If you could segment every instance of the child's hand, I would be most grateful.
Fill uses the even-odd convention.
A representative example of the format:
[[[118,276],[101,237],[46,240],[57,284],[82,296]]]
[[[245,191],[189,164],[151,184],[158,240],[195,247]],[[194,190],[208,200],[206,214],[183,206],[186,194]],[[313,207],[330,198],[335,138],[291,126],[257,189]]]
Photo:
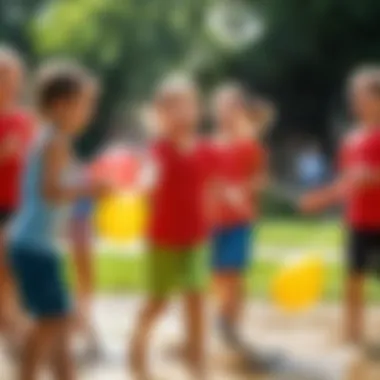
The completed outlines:
[[[314,213],[319,211],[320,209],[320,203],[318,198],[315,193],[311,193],[305,195],[301,197],[298,203],[298,208],[304,213]]]
[[[361,167],[356,167],[355,169],[348,173],[350,183],[355,187],[360,187],[368,185],[370,185],[375,182],[378,182],[378,180],[374,174],[375,174],[373,170],[364,166],[359,166]]]
[[[115,191],[116,187],[115,186],[112,182],[104,180],[102,181],[99,180],[94,182],[90,185],[90,193],[91,197],[97,198],[101,198],[106,196],[110,194]]]

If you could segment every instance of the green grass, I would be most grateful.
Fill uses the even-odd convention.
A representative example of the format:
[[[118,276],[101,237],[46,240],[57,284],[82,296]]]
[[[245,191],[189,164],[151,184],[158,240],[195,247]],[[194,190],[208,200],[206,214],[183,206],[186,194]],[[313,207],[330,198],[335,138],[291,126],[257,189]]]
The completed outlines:
[[[267,221],[262,224],[258,233],[256,249],[274,248],[278,254],[278,260],[271,258],[256,259],[255,263],[247,276],[247,287],[251,296],[260,299],[269,299],[272,281],[277,272],[281,267],[283,260],[281,256],[281,249],[291,250],[292,248],[303,249],[307,252],[309,248],[317,246],[321,250],[326,249],[335,250],[339,253],[342,241],[342,234],[338,223],[334,221],[322,222],[303,220],[301,221]],[[104,293],[144,293],[144,273],[145,259],[144,255],[114,255],[111,251],[96,257],[97,291]],[[326,265],[324,301],[336,301],[342,298],[344,278],[344,269],[342,264],[338,261]],[[372,279],[368,283],[367,295],[372,302],[380,301],[380,284],[378,280]],[[70,277],[72,277],[71,265],[68,264]]]
[[[259,246],[274,246],[291,248],[297,246],[306,248],[310,245],[331,248],[337,248],[342,242],[342,231],[340,222],[333,220],[328,220],[324,221],[312,219],[288,220],[280,220],[264,221],[260,226],[258,233],[258,240],[257,242]]]

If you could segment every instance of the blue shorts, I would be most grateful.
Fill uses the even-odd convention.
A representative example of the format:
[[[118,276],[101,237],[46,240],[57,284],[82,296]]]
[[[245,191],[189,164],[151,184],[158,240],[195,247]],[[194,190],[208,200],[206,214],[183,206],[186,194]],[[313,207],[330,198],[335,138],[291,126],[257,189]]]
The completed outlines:
[[[8,251],[11,269],[24,307],[34,318],[53,318],[66,316],[70,311],[68,288],[65,282],[64,277],[62,259],[58,253],[47,249],[42,250],[24,245],[10,244]]]
[[[89,198],[82,198],[75,203],[73,209],[73,217],[76,219],[88,219],[91,215],[93,208],[93,200]]]
[[[217,272],[230,271],[235,271],[240,272],[245,270],[250,263],[251,246],[253,235],[253,228],[251,224],[242,224],[238,225],[220,228],[219,228],[214,231],[211,242],[212,262],[213,270]]]

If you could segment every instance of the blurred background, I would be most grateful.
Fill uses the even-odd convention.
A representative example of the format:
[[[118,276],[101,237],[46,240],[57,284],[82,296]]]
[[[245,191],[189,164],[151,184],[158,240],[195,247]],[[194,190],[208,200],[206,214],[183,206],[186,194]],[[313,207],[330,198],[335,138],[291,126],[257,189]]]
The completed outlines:
[[[271,149],[272,165],[276,186],[264,198],[264,222],[259,237],[258,256],[274,256],[277,262],[288,251],[318,249],[332,261],[337,257],[342,237],[335,214],[319,219],[301,219],[294,207],[294,195],[328,180],[334,172],[334,153],[338,139],[350,123],[345,107],[345,81],[350,72],[360,64],[380,61],[380,2],[368,0],[347,0],[343,2],[327,0],[156,0],[1,0],[0,5],[0,42],[12,45],[23,54],[31,71],[42,61],[54,57],[70,57],[79,60],[94,70],[101,78],[103,89],[102,101],[96,120],[87,133],[78,142],[78,152],[86,160],[113,141],[124,141],[131,146],[140,139],[141,113],[156,83],[168,72],[185,71],[196,77],[207,96],[214,86],[226,80],[237,80],[253,91],[257,91],[273,101],[277,109],[277,121],[266,138]],[[99,267],[99,289],[121,290],[139,288],[140,280],[135,278],[139,271],[128,270],[129,276],[125,274],[125,260],[121,267],[101,257]],[[340,281],[341,265],[332,266],[327,294],[333,298],[340,294]],[[250,280],[257,282],[256,291],[265,293],[268,268],[264,262],[264,269],[258,265],[255,269],[259,274]],[[128,266],[141,265],[136,260]],[[206,118],[204,129],[210,128]],[[377,292],[373,289],[372,295],[377,298]],[[116,269],[107,271],[107,265]]]
[[[234,80],[272,100],[277,109],[277,121],[266,137],[271,153],[271,163],[276,185],[263,198],[264,213],[255,248],[255,264],[247,277],[247,284],[253,299],[268,302],[273,278],[286,260],[307,253],[312,253],[323,259],[326,266],[322,304],[336,305],[342,298],[344,267],[342,263],[343,238],[337,211],[325,215],[306,218],[298,214],[294,204],[295,197],[306,189],[322,184],[334,175],[334,156],[339,139],[351,123],[345,105],[345,82],[351,71],[359,65],[380,62],[380,1],[368,0],[127,0],[0,0],[0,43],[12,45],[22,53],[31,71],[47,58],[68,57],[77,59],[92,69],[101,79],[103,91],[100,107],[95,122],[77,144],[78,152],[84,160],[90,160],[96,153],[116,141],[136,146],[141,138],[141,115],[153,89],[162,76],[172,71],[186,71],[198,80],[206,97],[214,87],[224,81]],[[113,295],[117,293],[139,293],[143,291],[144,256],[136,253],[142,250],[128,245],[97,243],[97,292]],[[113,316],[100,314],[108,337],[124,337],[116,327],[126,309],[136,311],[135,303],[113,303],[108,298],[102,306],[103,313],[113,311]],[[139,238],[141,206],[129,198],[124,198],[123,208],[132,211],[122,217],[112,213],[118,206],[107,204],[111,210],[111,219],[120,225],[135,224],[122,233]],[[335,308],[310,319],[305,325],[309,332],[320,335],[319,327],[338,326]],[[294,340],[281,335],[268,320],[265,309],[256,314],[255,330],[268,328],[286,343]],[[370,280],[368,286],[368,296],[372,303],[380,301],[380,292],[376,280]],[[210,127],[207,116],[203,127],[205,131]],[[114,332],[107,330],[113,324]],[[171,319],[167,327],[171,331]]]
[[[0,4],[0,41],[12,44],[22,52],[32,68],[48,57],[74,57],[92,68],[102,78],[104,94],[98,120],[78,145],[83,156],[90,156],[117,129],[126,135],[133,134],[135,115],[161,76],[172,70],[187,70],[198,78],[206,93],[216,84],[229,79],[239,80],[250,89],[260,92],[272,99],[278,109],[278,121],[268,137],[273,148],[277,171],[281,179],[302,182],[311,180],[301,167],[310,165],[315,177],[327,175],[332,151],[341,131],[345,128],[347,119],[344,107],[344,83],[348,73],[359,64],[376,62],[380,54],[378,42],[380,35],[379,17],[380,4],[370,0],[341,2],[328,0],[244,0],[124,0],[2,0]]]

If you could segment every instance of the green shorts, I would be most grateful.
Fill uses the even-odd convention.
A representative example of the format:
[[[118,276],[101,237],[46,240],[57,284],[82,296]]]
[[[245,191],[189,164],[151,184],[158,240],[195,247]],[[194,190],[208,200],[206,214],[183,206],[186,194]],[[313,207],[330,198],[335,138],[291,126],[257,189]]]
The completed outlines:
[[[148,291],[153,297],[160,298],[164,298],[168,297],[175,292],[199,292],[204,290],[206,285],[209,270],[207,250],[202,247],[197,246],[192,248],[184,249],[180,249],[156,247],[151,248],[148,255]]]

